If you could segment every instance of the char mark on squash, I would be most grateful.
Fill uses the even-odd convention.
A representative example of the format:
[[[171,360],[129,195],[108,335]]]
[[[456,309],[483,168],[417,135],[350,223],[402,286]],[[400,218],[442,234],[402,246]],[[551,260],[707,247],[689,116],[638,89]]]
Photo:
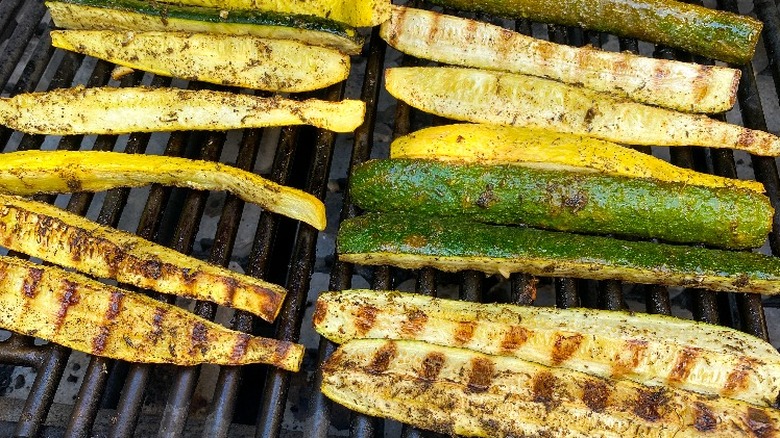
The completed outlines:
[[[355,320],[355,326],[359,336],[365,335],[374,325],[377,315],[381,310],[374,306],[370,305],[363,305],[358,308]]]
[[[686,347],[678,355],[674,366],[668,377],[669,381],[674,382],[682,382],[686,380],[690,374],[700,353],[700,350],[696,348]]]
[[[248,344],[252,337],[245,333],[241,333],[236,337],[236,341],[231,351],[230,355],[230,359],[232,363],[240,363],[246,354]]]
[[[501,350],[505,352],[512,352],[523,346],[532,333],[527,329],[520,326],[512,325],[504,334],[501,341]]]
[[[569,359],[579,348],[584,337],[580,334],[575,334],[568,336],[558,333],[555,336],[555,340],[551,354],[551,361],[553,365],[558,365]]]
[[[470,341],[474,334],[476,327],[476,323],[469,321],[460,321],[455,330],[454,339],[458,345],[462,345]]]
[[[494,374],[494,364],[490,359],[477,357],[471,360],[471,367],[468,376],[468,380],[467,387],[470,392],[484,392],[488,390],[493,380]]]
[[[701,402],[694,402],[694,427],[701,432],[709,432],[713,430],[717,427],[717,418],[708,406]]]
[[[634,413],[641,418],[650,422],[655,422],[659,420],[663,417],[663,411],[667,404],[669,399],[663,387],[658,389],[651,389],[639,390],[637,399],[634,404]]]
[[[31,299],[36,296],[39,284],[44,272],[43,268],[38,268],[32,267],[27,270],[27,274],[23,282],[22,289],[24,296]]]
[[[423,360],[421,366],[417,373],[419,378],[425,382],[434,382],[438,377],[446,361],[445,355],[439,352],[430,352]]]
[[[558,384],[559,386],[558,378],[548,371],[544,371],[537,374],[533,377],[532,388],[533,401],[537,403],[543,404],[548,411],[555,408],[560,404],[560,400],[556,396],[556,391]]]
[[[395,343],[391,342],[388,342],[375,353],[366,369],[367,372],[371,374],[381,374],[387,370],[391,362],[397,356],[397,348]]]
[[[428,315],[424,312],[418,309],[416,309],[406,312],[406,320],[402,324],[401,330],[403,334],[411,337],[422,331],[428,320]]]
[[[58,331],[64,322],[70,307],[78,303],[79,301],[78,291],[79,285],[73,281],[67,280],[61,280],[61,288],[63,293],[59,300],[60,307],[57,312],[54,324],[55,332]]]
[[[604,381],[592,379],[585,381],[582,385],[582,400],[588,408],[595,412],[601,412],[608,406],[611,391],[607,384]]]

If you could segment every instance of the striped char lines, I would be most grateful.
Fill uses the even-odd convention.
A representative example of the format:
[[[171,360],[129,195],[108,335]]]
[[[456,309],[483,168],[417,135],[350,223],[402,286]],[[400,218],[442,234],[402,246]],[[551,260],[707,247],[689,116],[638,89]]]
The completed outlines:
[[[756,367],[755,361],[744,357],[740,361],[729,374],[727,377],[726,382],[723,388],[722,394],[728,396],[742,390],[746,389],[749,383],[749,377],[753,374]]]
[[[467,321],[459,321],[455,330],[453,338],[458,345],[463,345],[470,341],[474,334],[477,325],[475,322]]]
[[[531,331],[521,326],[512,325],[503,335],[500,346],[501,350],[508,353],[513,352],[522,347],[533,334]]]
[[[413,309],[406,312],[406,320],[402,324],[401,331],[405,336],[412,337],[421,332],[427,323],[429,318],[426,313],[418,309]]]
[[[700,349],[695,348],[685,347],[678,355],[675,363],[667,379],[672,382],[684,382],[689,376],[698,357],[701,353]]]
[[[371,305],[362,305],[357,310],[354,324],[358,335],[361,336],[365,335],[375,324],[377,315],[382,311],[378,308]]]
[[[105,350],[108,339],[111,333],[110,325],[117,317],[120,313],[122,308],[122,303],[124,299],[124,294],[120,291],[116,290],[111,293],[108,307],[104,316],[103,324],[100,327],[98,335],[93,339],[92,354],[100,355]]]
[[[60,306],[57,312],[54,324],[54,330],[55,332],[59,331],[67,316],[68,310],[74,305],[78,304],[79,300],[79,295],[78,293],[79,285],[71,280],[63,279],[60,283],[60,290],[62,293],[59,298],[59,302]]]
[[[631,339],[624,342],[623,347],[616,355],[613,360],[612,371],[612,377],[619,377],[626,374],[632,373],[640,363],[648,346],[648,342],[643,340]]]
[[[578,333],[567,335],[560,333],[556,333],[553,348],[551,352],[551,363],[554,365],[559,365],[567,360],[574,355],[579,348],[584,337]]]
[[[23,294],[28,298],[33,299],[37,294],[38,286],[40,282],[44,272],[43,268],[29,268],[27,271],[27,275],[23,281],[22,290]]]

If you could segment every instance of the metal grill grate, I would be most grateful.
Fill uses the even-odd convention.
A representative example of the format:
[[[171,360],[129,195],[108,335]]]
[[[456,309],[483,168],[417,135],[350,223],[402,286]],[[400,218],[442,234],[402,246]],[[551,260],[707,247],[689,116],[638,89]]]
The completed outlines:
[[[13,335],[0,344],[0,365],[35,368],[35,380],[13,418],[0,423],[0,435],[27,436],[245,436],[272,437],[292,434],[282,426],[294,375],[264,366],[220,367],[210,402],[196,416],[193,395],[206,367],[179,368],[132,364],[90,357],[77,395],[61,423],[51,419],[55,394],[65,377],[71,351],[52,344],[41,345],[27,337]],[[391,126],[393,138],[427,125],[445,123],[391,100],[382,90],[383,67],[396,63],[412,66],[422,61],[400,56],[381,41],[375,28],[363,56],[355,60],[350,81],[322,91],[316,97],[338,101],[351,85],[360,89],[360,97],[367,102],[366,123],[355,132],[351,147],[337,148],[338,135],[305,127],[223,133],[181,132],[169,135],[75,136],[56,138],[18,134],[0,126],[0,151],[46,148],[120,150],[129,153],[151,153],[155,148],[165,155],[229,161],[241,169],[255,170],[262,167],[271,180],[301,188],[325,200],[329,180],[372,156],[385,156],[385,149],[373,147],[381,126]],[[217,203],[216,222],[208,250],[198,255],[225,267],[235,258],[237,237],[249,221],[251,248],[242,264],[247,273],[286,286],[290,296],[273,326],[238,311],[229,322],[234,329],[295,341],[311,322],[304,319],[317,255],[318,233],[313,228],[264,212],[254,212],[240,200],[229,195]],[[111,83],[111,64],[52,49],[48,34],[50,26],[42,1],[0,0],[0,83],[3,95],[69,86],[80,82],[92,87]],[[132,232],[185,253],[193,253],[202,223],[213,208],[209,193],[153,186],[147,191],[113,190],[103,195],[84,194],[41,198],[115,228],[132,215]],[[537,285],[554,290],[554,303],[560,307],[583,306],[611,309],[625,308],[627,291],[643,300],[646,312],[671,314],[674,303],[665,287],[626,285],[616,281],[549,280],[514,274],[507,285],[505,301],[533,305]],[[406,437],[429,436],[426,432],[355,414],[332,404],[317,391],[321,378],[317,367],[336,347],[322,339],[304,362],[301,394],[307,399],[300,426],[303,436],[320,437],[345,434],[343,416],[350,415],[349,435],[361,437],[401,434]],[[758,55],[755,65],[765,63],[775,85],[770,97],[759,83],[752,65],[744,66],[739,91],[739,108],[726,117],[751,128],[766,130],[777,102],[780,79],[780,16],[773,0],[754,0],[754,12],[765,24],[763,39],[767,53]],[[429,268],[409,273],[386,267],[368,269],[337,262],[328,265],[330,290],[350,288],[357,275],[363,275],[375,289],[395,288],[402,279],[413,278],[417,292],[433,295],[456,284],[459,298],[480,301],[495,283],[476,271],[445,275]],[[762,299],[759,295],[721,294],[691,289],[682,293],[695,319],[732,326],[768,340],[768,332]],[[737,160],[749,160],[756,179],[764,184],[776,210],[780,210],[780,183],[775,158],[738,156],[728,150],[677,147],[667,154],[676,165],[733,177],[738,175]],[[612,44],[612,48],[686,60],[686,55],[668,49],[576,29],[532,23],[500,21],[522,32],[573,45]],[[115,85],[206,86],[134,73]],[[780,256],[780,215],[776,215],[768,247]],[[195,303],[193,310],[213,320],[221,310],[209,303]],[[341,207],[339,221],[358,214],[345,192]],[[735,0],[721,0],[718,8],[737,11]],[[642,151],[656,154],[665,151],[647,148]],[[329,232],[333,233],[337,225],[332,217]],[[149,411],[148,405],[159,406],[159,411]],[[762,101],[774,107],[765,111]]]

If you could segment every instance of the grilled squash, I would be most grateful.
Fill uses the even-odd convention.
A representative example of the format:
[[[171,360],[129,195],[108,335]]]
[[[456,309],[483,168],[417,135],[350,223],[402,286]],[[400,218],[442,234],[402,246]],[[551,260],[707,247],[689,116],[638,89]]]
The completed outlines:
[[[326,227],[325,205],[317,198],[303,191],[277,184],[258,175],[222,163],[176,157],[94,151],[34,151],[11,152],[0,155],[0,192],[25,196],[41,193],[53,194],[80,191],[96,192],[119,187],[138,187],[154,183],[203,190],[227,190],[245,201],[254,203],[268,210],[309,224],[321,231]]]
[[[558,232],[523,227],[492,225],[447,218],[418,216],[396,213],[372,213],[343,221],[338,232],[338,258],[346,262],[367,265],[388,265],[408,269],[431,267],[450,272],[472,269],[477,271],[507,276],[516,272],[549,277],[573,277],[597,280],[613,279],[641,283],[706,288],[721,291],[780,294],[780,259],[750,252],[739,252],[639,241],[628,241],[607,237]]]
[[[774,437],[780,427],[780,414],[777,410],[753,406],[739,401],[717,397],[708,397],[678,389],[640,385],[630,381],[604,379],[561,368],[553,368],[511,357],[494,356],[416,341],[354,340],[339,347],[323,365],[322,393],[348,408],[370,415],[389,418],[446,434],[484,437],[509,436],[570,437],[716,437]]]
[[[401,51],[417,57],[449,64],[534,75],[613,94],[640,102],[688,112],[715,113],[726,111],[734,105],[741,72],[736,69],[637,56],[627,52],[619,53],[597,50],[589,46],[578,48],[541,40],[486,23],[425,10],[396,6],[389,21],[382,24],[380,34],[389,44]]]
[[[612,175],[649,179],[710,187],[737,187],[763,193],[764,185],[757,181],[726,178],[678,167],[665,161],[610,142],[583,136],[560,133],[542,129],[507,127],[479,124],[457,124],[429,127],[395,139],[390,146],[390,158],[431,159],[456,163],[513,164],[537,168],[601,173]]]
[[[291,371],[299,370],[304,351],[303,345],[248,335],[231,330],[187,312],[183,309],[157,301],[144,295],[125,291],[55,267],[45,267],[10,257],[0,257],[0,327],[16,332],[51,341],[86,353],[134,362],[163,363],[189,366],[204,363],[227,365],[239,365],[253,363],[266,363]]]
[[[0,124],[25,133],[56,135],[89,134],[127,134],[125,133],[188,130],[222,130],[306,124],[338,132],[352,132],[363,122],[365,103],[357,100],[347,100],[332,102],[313,99],[298,101],[277,97],[266,98],[250,95],[216,91],[142,87],[116,88],[108,87],[88,88],[78,87],[42,92],[20,94],[10,98],[0,98]]]
[[[132,0],[65,0],[61,1],[47,1],[46,5],[56,26],[67,29],[141,31],[173,31],[251,35],[267,38],[297,40],[311,45],[335,48],[349,55],[360,54],[363,44],[363,39],[354,28],[339,22],[309,15],[294,15],[269,11],[228,11],[221,8],[211,8],[166,4],[156,1]]]
[[[487,354],[511,356],[549,366],[558,366],[605,378],[627,379],[646,385],[670,385],[706,395],[728,397],[763,406],[772,406],[780,394],[780,355],[769,343],[733,329],[665,316],[585,309],[562,309],[496,304],[482,304],[434,298],[417,294],[385,291],[347,290],[321,293],[317,300],[313,320],[316,331],[333,342],[344,343],[353,339],[370,338],[424,341],[439,345],[469,349]]]
[[[100,30],[51,31],[52,44],[56,47],[85,54],[124,66],[161,75],[239,87],[282,92],[300,92],[320,89],[345,80],[350,71],[350,57],[334,49],[310,46],[297,41],[268,39],[247,35],[236,35],[169,32],[143,32]]]
[[[58,265],[78,270],[96,277],[107,278],[168,294],[208,301],[254,313],[268,321],[273,321],[278,314],[286,294],[285,289],[280,286],[201,261],[134,235],[101,225],[53,206],[7,195],[0,195],[0,245]]]
[[[503,125],[534,127],[598,138],[622,144],[662,146],[702,146],[739,149],[758,155],[780,156],[780,138],[771,134],[716,120],[703,115],[683,113],[628,101],[606,94],[546,79],[518,74],[449,67],[400,67],[387,69],[385,78],[387,90],[395,97],[421,110],[455,120]]]

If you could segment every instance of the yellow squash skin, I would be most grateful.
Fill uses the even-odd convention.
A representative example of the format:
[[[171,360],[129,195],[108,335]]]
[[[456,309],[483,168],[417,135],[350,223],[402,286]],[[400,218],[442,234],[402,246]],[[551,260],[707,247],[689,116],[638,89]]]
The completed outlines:
[[[16,332],[50,341],[86,353],[134,362],[161,363],[188,366],[206,363],[225,365],[239,365],[253,363],[266,363],[291,371],[298,371],[305,351],[302,345],[260,337],[230,330],[188,312],[181,308],[155,300],[142,294],[125,291],[55,267],[45,267],[10,257],[0,257],[0,327]]]
[[[681,62],[599,50],[588,46],[580,48],[557,44],[528,36],[491,24],[420,9],[395,6],[391,18],[381,25],[380,35],[391,45],[401,51],[419,58],[429,59],[447,64],[534,75],[609,93],[643,103],[689,112],[716,113],[726,111],[734,105],[741,71],[732,68]]]
[[[439,345],[468,349],[487,354],[515,357],[544,365],[561,367],[604,378],[626,379],[645,385],[670,385],[709,396],[719,396],[737,399],[760,406],[772,406],[780,393],[780,354],[768,343],[737,330],[667,316],[585,309],[562,309],[464,302],[391,291],[347,290],[319,294],[313,320],[317,332],[336,343],[344,343],[353,339],[370,338],[423,341]]]
[[[613,438],[638,437],[679,438],[684,437],[777,437],[780,420],[779,411],[720,397],[707,397],[675,388],[651,387],[624,380],[608,380],[561,368],[548,367],[512,357],[493,356],[467,350],[439,346],[418,341],[395,341],[364,339],[350,341],[338,348],[323,365],[322,393],[336,402],[364,414],[389,418],[452,436],[459,435],[485,437],[562,437],[567,438],[608,437]]]
[[[221,130],[296,125],[309,125],[338,132],[351,132],[363,123],[366,103],[356,100],[334,102],[312,99],[297,101],[279,97],[263,97],[219,91],[140,87],[120,88],[104,87],[88,88],[78,86],[73,88],[22,94],[9,98],[0,98],[0,124],[25,133],[53,135],[94,134],[123,134],[127,133],[190,130]]]
[[[678,112],[629,101],[606,94],[546,79],[526,75],[451,67],[399,67],[386,69],[385,84],[390,94],[420,110],[459,121],[540,128],[597,138],[621,144],[661,146],[700,146],[739,149],[758,155],[780,156],[780,138],[771,134],[716,120],[703,115]]]
[[[273,321],[277,315],[287,292],[280,286],[201,261],[132,234],[101,225],[48,204],[30,201],[14,196],[0,195],[0,246],[102,278],[109,278],[139,287],[188,298],[209,301],[247,311],[257,315],[268,321]]]
[[[764,193],[764,185],[756,181],[725,178],[675,166],[665,161],[617,144],[585,136],[555,132],[550,130],[479,124],[457,124],[429,127],[398,138],[391,143],[390,158],[434,159],[446,161],[488,164],[515,164],[530,167],[553,169],[564,169],[583,172],[597,172],[615,175],[679,182],[687,184],[711,187],[738,187]]]
[[[95,192],[120,187],[138,187],[155,183],[202,190],[225,190],[248,202],[256,204],[267,210],[307,223],[319,230],[324,230],[326,225],[325,206],[319,199],[303,191],[275,183],[253,173],[222,163],[176,157],[95,151],[35,151],[6,152],[0,156],[0,192],[24,196],[42,193],[54,194],[81,191]]]
[[[279,92],[300,92],[316,90],[346,80],[350,69],[350,57],[334,49],[311,46],[297,41],[269,39],[246,35],[235,35],[154,31],[143,32],[100,30],[51,31],[52,46],[81,53],[134,69],[166,76],[232,86]]]

